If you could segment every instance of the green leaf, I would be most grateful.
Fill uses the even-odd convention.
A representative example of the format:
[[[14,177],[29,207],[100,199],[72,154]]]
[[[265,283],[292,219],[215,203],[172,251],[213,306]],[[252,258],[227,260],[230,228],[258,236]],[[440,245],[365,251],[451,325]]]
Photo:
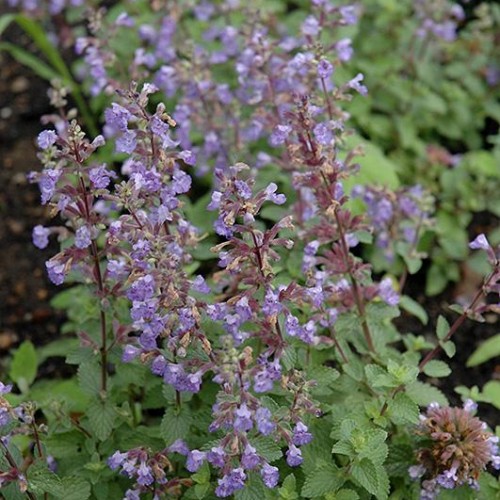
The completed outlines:
[[[265,460],[269,462],[273,462],[281,458],[283,454],[280,447],[272,438],[264,436],[259,436],[253,439],[251,444],[255,447],[259,455],[261,455]]]
[[[60,77],[59,73],[45,63],[39,58],[22,48],[8,42],[0,42],[0,51],[6,51],[16,60],[21,64],[31,69],[38,76],[48,81]]]
[[[281,499],[286,500],[294,500],[300,497],[296,491],[296,479],[294,474],[290,474],[284,479],[282,486],[278,490]]]
[[[426,406],[433,402],[436,402],[442,406],[447,406],[448,402],[444,394],[440,390],[433,386],[429,384],[418,381],[416,381],[406,387],[406,393],[417,405],[422,406]]]
[[[440,342],[440,344],[446,354],[449,358],[451,358],[455,355],[456,351],[456,346],[452,340],[445,342]]]
[[[368,429],[357,429],[353,434],[351,441],[358,454],[359,459],[366,458],[376,465],[381,465],[386,459],[388,452],[388,448],[385,442],[388,434],[384,431],[380,429],[376,429],[372,430]]]
[[[428,321],[428,316],[424,308],[417,302],[408,296],[405,295],[400,297],[399,306],[403,309],[419,319],[422,324],[426,325]]]
[[[448,376],[451,372],[450,368],[445,362],[437,360],[431,360],[424,366],[423,371],[425,374],[431,377],[444,377]]]
[[[246,480],[245,489],[239,490],[233,495],[236,500],[262,500],[264,497],[265,499],[266,489],[264,485],[260,476],[255,473],[250,473],[247,482]]]
[[[399,424],[411,423],[414,424],[419,422],[419,407],[407,394],[399,392],[389,403],[389,413],[394,423]]]
[[[379,482],[377,476],[377,470],[374,464],[369,460],[365,458],[353,465],[351,470],[352,476],[358,483],[370,493],[376,496],[379,486]]]
[[[359,495],[356,491],[349,489],[341,489],[341,490],[330,496],[330,494],[326,500],[359,500]]]
[[[373,143],[361,138],[358,134],[353,134],[346,139],[344,145],[347,151],[356,147],[361,146],[364,151],[364,155],[358,158],[358,162],[361,166],[359,174],[351,177],[344,182],[344,188],[348,193],[355,184],[383,185],[393,189],[399,187],[399,180],[397,176],[397,165],[385,155],[381,149]]]
[[[483,388],[482,392],[482,396],[493,405],[500,410],[500,381],[493,380],[486,383]]]
[[[15,352],[11,364],[9,375],[12,380],[18,385],[22,392],[26,392],[35,379],[36,378],[38,363],[35,347],[31,341],[24,341]]]
[[[303,487],[301,491],[302,496],[306,498],[320,497],[328,493],[334,492],[340,488],[345,482],[345,477],[341,472],[341,471],[332,465],[325,465],[315,470],[312,474],[306,476],[306,479]]]
[[[197,472],[190,477],[198,484],[202,484],[209,483],[210,481],[210,469],[207,462],[204,462],[203,464]]]
[[[498,334],[481,343],[481,344],[474,352],[467,361],[466,366],[471,367],[476,366],[485,362],[495,357],[500,356],[500,334]]]
[[[77,476],[67,476],[62,479],[48,469],[45,461],[38,461],[29,468],[27,475],[28,482],[30,491],[38,496],[42,497],[44,493],[49,493],[52,498],[60,500],[86,500],[90,497],[91,491],[90,485],[84,478]]]
[[[185,439],[189,432],[192,421],[192,416],[188,407],[185,405],[179,409],[172,407],[167,408],[163,417],[160,427],[161,436],[165,441],[166,445],[169,445],[178,439]]]
[[[62,500],[89,500],[91,493],[91,488],[89,483],[79,476],[68,476],[62,479],[62,486],[60,492],[60,496],[57,497]]]
[[[114,427],[117,415],[115,406],[109,400],[103,400],[97,399],[91,402],[87,410],[87,416],[89,420],[89,427],[97,438],[102,441],[106,440],[110,435]]]
[[[327,395],[331,393],[331,389],[329,387],[333,385],[340,375],[338,371],[332,368],[325,366],[317,366],[307,371],[309,381],[310,380],[316,382],[316,386],[313,388],[312,392],[317,395]]]
[[[438,318],[437,323],[436,332],[438,339],[443,340],[446,336],[450,330],[450,326],[447,320],[441,315]]]
[[[95,361],[83,362],[79,367],[77,374],[81,390],[90,395],[98,395],[101,390],[101,368]]]

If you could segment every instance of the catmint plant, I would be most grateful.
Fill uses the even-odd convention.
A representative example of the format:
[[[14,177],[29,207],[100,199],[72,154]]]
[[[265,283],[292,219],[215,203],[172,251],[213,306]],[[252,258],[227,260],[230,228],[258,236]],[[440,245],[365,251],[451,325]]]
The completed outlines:
[[[417,271],[422,233],[433,223],[434,201],[420,186],[359,185],[361,147],[352,146],[349,101],[370,98],[370,86],[362,72],[346,73],[345,65],[357,56],[349,31],[358,21],[363,6],[316,0],[300,15],[295,30],[264,10],[232,0],[220,2],[122,2],[113,11],[93,11],[87,33],[79,33],[74,48],[91,78],[83,84],[102,119],[102,133],[90,138],[68,105],[69,89],[55,82],[49,97],[57,112],[44,118],[47,127],[37,138],[42,170],[29,175],[56,224],[34,226],[32,242],[42,250],[55,238],[62,248],[45,263],[50,281],[64,289],[54,302],[68,312],[67,330],[77,339],[65,360],[77,370],[55,398],[43,398],[18,382],[22,394],[7,394],[12,387],[0,385],[0,430],[10,437],[12,421],[35,446],[3,437],[0,479],[32,497],[71,494],[77,498],[354,498],[416,497],[433,498],[440,488],[477,487],[488,466],[498,463],[495,435],[472,414],[473,403],[466,401],[464,409],[450,407],[445,396],[429,382],[450,372],[438,355],[454,356],[454,336],[467,318],[480,319],[497,307],[481,301],[487,294],[498,293],[499,254],[482,234],[470,246],[485,251],[492,269],[471,303],[450,326],[442,316],[436,324],[437,342],[398,330],[393,320],[401,314],[400,304],[414,303],[403,294],[406,278]],[[399,282],[390,265],[374,267],[364,256],[373,253],[372,240],[390,262],[401,255]],[[35,408],[40,408],[44,424],[35,423]],[[32,395],[38,406],[27,404]]]

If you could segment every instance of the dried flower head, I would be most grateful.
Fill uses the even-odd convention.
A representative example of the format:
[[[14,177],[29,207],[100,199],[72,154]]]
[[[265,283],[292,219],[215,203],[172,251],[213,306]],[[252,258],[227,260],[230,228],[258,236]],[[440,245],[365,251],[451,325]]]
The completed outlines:
[[[417,429],[416,433],[423,438],[423,445],[417,452],[418,465],[410,467],[409,474],[414,479],[422,478],[421,500],[430,500],[435,499],[441,488],[452,489],[464,485],[468,485],[475,489],[480,488],[477,481],[480,474],[490,462],[495,468],[500,468],[500,458],[498,454],[498,437],[493,435],[487,428],[486,424],[472,414],[477,406],[471,401],[466,401],[463,408],[453,407],[441,407],[436,403],[432,403],[425,414],[421,415],[421,421]]]

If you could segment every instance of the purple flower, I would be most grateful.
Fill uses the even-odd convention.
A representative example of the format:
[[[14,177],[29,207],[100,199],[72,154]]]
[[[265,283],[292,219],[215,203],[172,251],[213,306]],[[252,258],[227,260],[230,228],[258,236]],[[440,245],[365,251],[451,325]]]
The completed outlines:
[[[241,464],[246,470],[250,470],[255,468],[259,464],[261,460],[259,456],[256,452],[256,449],[248,443],[247,444],[241,458]]]
[[[122,361],[128,363],[126,362],[130,362],[133,360],[140,354],[141,350],[138,348],[129,344],[127,345],[126,345],[123,351],[122,357]]]
[[[198,450],[193,450],[189,452],[187,457],[186,466],[187,470],[191,472],[195,472],[201,467],[203,463],[206,459],[206,453]]]
[[[477,403],[470,399],[466,399],[466,400],[463,405],[463,409],[468,412],[470,413],[474,413],[476,411],[478,407]]]
[[[247,182],[240,180],[237,179],[234,183],[235,186],[237,191],[238,195],[245,200],[251,199],[252,195],[252,191],[250,187]]]
[[[246,474],[242,468],[237,468],[232,470],[226,475],[222,478],[218,480],[218,485],[215,492],[218,497],[227,497],[231,495],[236,491],[244,488],[244,482],[246,479]]]
[[[134,489],[135,490],[129,489],[128,489],[125,494],[124,500],[140,500],[140,490]]]
[[[266,362],[262,366],[260,370],[255,374],[254,381],[254,388],[255,392],[260,393],[266,392],[272,390],[275,381],[281,379],[281,368],[280,363],[278,358],[271,363]]]
[[[255,419],[257,428],[260,433],[266,436],[270,435],[274,432],[276,428],[276,424],[271,420],[272,416],[271,412],[268,408],[264,407],[260,407],[255,413]]]
[[[41,193],[42,204],[45,205],[54,196],[57,182],[62,173],[61,169],[44,169],[40,178],[39,182],[39,186]]]
[[[278,483],[279,479],[279,469],[267,463],[265,463],[261,469],[260,473],[264,483],[268,488],[275,488]]]
[[[305,424],[298,420],[293,431],[292,441],[294,445],[299,446],[305,445],[309,443],[313,439],[312,433],[308,432],[308,428]]]
[[[338,41],[335,46],[338,56],[341,61],[346,62],[352,58],[353,52],[352,44],[352,40],[348,38],[345,38]]]
[[[367,87],[359,83],[364,80],[364,76],[362,73],[358,73],[354,78],[347,83],[347,86],[352,89],[355,90],[362,95],[367,95],[368,91]]]
[[[105,111],[105,118],[106,124],[110,130],[114,133],[121,132],[126,132],[128,128],[128,121],[132,119],[132,115],[127,109],[120,105],[116,103],[112,103],[111,108],[107,108]]]
[[[171,452],[178,453],[182,455],[186,455],[186,457],[189,453],[189,449],[187,445],[183,440],[179,439],[178,439],[168,447],[168,451]]]
[[[191,178],[188,174],[181,170],[177,170],[174,174],[172,180],[172,187],[173,191],[177,194],[181,194],[186,193],[190,190],[192,182]]]
[[[112,456],[108,458],[107,462],[109,467],[113,470],[117,470],[120,466],[121,467],[124,462],[127,458],[128,457],[128,453],[121,453],[120,451],[116,451]]]
[[[317,67],[318,76],[323,79],[327,79],[330,78],[333,73],[334,69],[331,63],[325,59],[321,59]]]
[[[132,284],[126,293],[127,297],[132,301],[143,302],[153,297],[155,290],[155,284],[154,279],[151,275],[147,275],[141,277],[132,283]]]
[[[266,188],[264,192],[266,197],[265,199],[274,203],[278,205],[282,205],[286,202],[286,198],[284,194],[275,194],[278,188],[276,184],[274,183],[270,183]]]
[[[55,285],[60,285],[64,282],[65,276],[65,264],[60,262],[60,261],[55,259],[51,259],[45,263],[49,278]]]
[[[399,302],[400,298],[398,293],[394,290],[391,278],[384,278],[380,283],[378,289],[379,296],[390,306],[396,306]]]
[[[316,139],[321,145],[326,146],[331,145],[334,137],[330,126],[328,122],[323,122],[315,125],[313,131],[314,135]]]
[[[49,242],[48,238],[50,234],[50,229],[46,228],[41,225],[38,225],[33,228],[32,237],[33,244],[38,248],[43,249],[47,247]]]
[[[303,461],[302,455],[301,454],[301,450],[298,448],[293,444],[292,443],[286,453],[286,460],[287,464],[291,467],[295,467],[300,465]]]
[[[474,249],[481,249],[486,251],[489,250],[490,246],[489,242],[484,234],[479,234],[473,241],[469,243],[469,248]]]
[[[125,153],[130,154],[134,151],[137,145],[136,132],[126,130],[116,141],[116,152],[121,152]]]
[[[111,177],[115,178],[117,173],[108,171],[105,164],[96,167],[90,169],[89,173],[89,177],[95,189],[105,189],[109,184]]]
[[[47,149],[55,143],[58,137],[55,131],[51,130],[43,130],[38,136],[37,141],[38,147],[44,150],[46,150]]]
[[[357,10],[355,6],[353,5],[344,5],[346,6],[341,6],[339,10],[342,17],[343,22],[348,25],[353,25],[357,23]]]
[[[318,21],[314,16],[310,15],[309,15],[302,24],[301,29],[302,33],[305,35],[311,36],[315,36],[319,33],[320,29],[320,25]]]
[[[282,125],[280,124],[275,127],[271,135],[269,140],[269,144],[274,147],[278,146],[284,143],[293,129],[287,125]]]
[[[75,246],[80,249],[82,249],[86,248],[91,245],[91,237],[89,228],[86,226],[82,226],[76,230],[75,237]]]
[[[6,385],[0,381],[0,395],[6,394],[11,392],[13,386],[10,384]]]
[[[246,404],[244,402],[234,413],[236,417],[233,424],[235,430],[245,432],[250,430],[253,425],[251,417],[251,413]]]
[[[208,462],[215,467],[220,468],[224,467],[226,458],[226,454],[223,448],[219,446],[220,447],[212,447],[210,451],[208,452],[206,457]]]
[[[194,291],[205,294],[210,293],[211,289],[210,288],[206,283],[204,277],[198,274],[192,282],[191,286]]]
[[[148,486],[154,482],[154,478],[151,472],[151,467],[148,466],[145,461],[141,461],[140,465],[137,470],[137,483],[142,486]]]

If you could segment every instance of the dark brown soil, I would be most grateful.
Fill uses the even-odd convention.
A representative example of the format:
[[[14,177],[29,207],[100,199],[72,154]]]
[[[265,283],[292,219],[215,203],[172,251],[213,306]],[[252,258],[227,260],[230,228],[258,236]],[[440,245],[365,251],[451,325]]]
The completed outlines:
[[[41,130],[40,116],[48,111],[47,85],[4,53],[0,51],[0,211],[2,218],[0,225],[0,314],[0,378],[4,367],[5,356],[9,350],[23,340],[30,339],[37,345],[45,344],[57,335],[61,319],[49,306],[49,301],[56,291],[45,276],[44,263],[57,250],[57,246],[42,251],[33,246],[31,240],[32,228],[38,224],[47,224],[48,214],[40,204],[38,187],[27,183],[26,173],[40,168],[36,155],[35,138]],[[19,30],[9,29],[7,37],[28,47],[29,43]]]

